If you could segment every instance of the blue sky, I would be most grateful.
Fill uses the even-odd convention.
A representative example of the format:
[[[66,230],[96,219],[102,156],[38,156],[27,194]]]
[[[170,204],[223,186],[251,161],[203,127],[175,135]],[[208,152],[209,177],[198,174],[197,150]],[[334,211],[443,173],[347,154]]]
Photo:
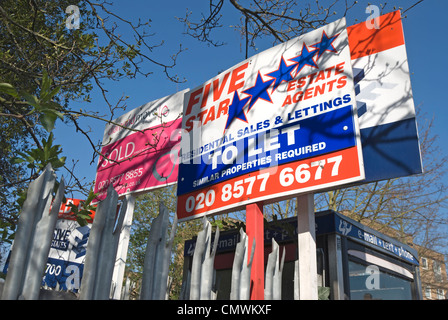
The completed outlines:
[[[188,50],[179,56],[176,67],[172,72],[187,80],[183,83],[178,84],[168,81],[160,68],[148,66],[155,73],[147,78],[140,77],[136,79],[110,83],[106,83],[111,101],[115,102],[123,95],[129,96],[127,103],[127,109],[117,116],[146,103],[187,88],[194,88],[223,71],[244,60],[244,44],[239,34],[229,26],[239,22],[239,16],[230,4],[226,3],[224,13],[223,26],[216,34],[216,38],[228,44],[221,47],[211,47],[183,34],[184,26],[174,17],[184,17],[187,8],[197,15],[199,10],[206,11],[208,7],[208,1],[189,1],[175,0],[160,2],[137,0],[117,1],[113,7],[114,11],[123,16],[133,20],[150,18],[155,42],[164,40],[164,45],[154,51],[154,59],[169,62],[168,56],[175,53],[180,44]],[[417,118],[418,122],[430,118],[434,118],[433,134],[440,136],[438,143],[443,156],[448,156],[448,143],[445,137],[447,133],[448,111],[444,97],[446,81],[444,77],[447,70],[444,53],[448,46],[442,33],[446,25],[444,16],[448,10],[448,1],[425,0],[405,13],[403,23],[415,105],[425,114],[425,118]],[[61,145],[70,165],[72,159],[78,162],[76,166],[76,175],[88,182],[95,179],[96,163],[90,164],[92,157],[91,147],[85,137],[75,132],[75,128],[58,121],[55,134],[57,143]],[[369,3],[378,5],[381,1],[359,1],[358,5],[347,17],[347,26],[365,20],[368,16],[364,10]],[[88,104],[73,103],[73,107],[99,111],[105,114],[107,109],[98,92],[94,92],[92,102]],[[85,128],[91,127],[91,139],[95,142],[102,140],[105,123],[91,120],[81,122]],[[406,9],[418,0],[390,1],[383,12],[394,11],[394,6]],[[259,51],[265,50],[272,45],[267,41],[260,44]],[[342,12],[331,18],[330,22],[342,17]],[[250,51],[250,56],[257,53]]]

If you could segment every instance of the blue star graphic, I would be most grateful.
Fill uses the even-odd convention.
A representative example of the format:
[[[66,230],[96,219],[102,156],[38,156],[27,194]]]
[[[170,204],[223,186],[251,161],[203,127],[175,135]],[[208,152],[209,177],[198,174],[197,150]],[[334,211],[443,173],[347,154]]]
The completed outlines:
[[[337,34],[334,36],[330,38],[329,39],[327,35],[324,30],[322,34],[321,40],[320,42],[310,46],[311,47],[318,50],[317,54],[317,58],[316,61],[320,58],[325,51],[328,51],[336,53],[337,52],[332,43],[333,43],[336,38],[337,38],[339,34]]]
[[[272,103],[271,97],[270,96],[267,91],[268,89],[274,81],[274,79],[269,80],[264,82],[259,71],[258,73],[255,85],[252,87],[243,91],[243,93],[247,94],[251,96],[251,100],[249,104],[248,111],[249,111],[258,100],[258,99],[262,99],[264,100]]]
[[[237,91],[235,91],[234,94],[232,102],[228,109],[228,117],[225,129],[228,129],[230,125],[233,121],[236,118],[241,120],[247,122],[247,119],[243,109],[247,103],[250,98],[251,97],[247,97],[241,100],[240,99]]]
[[[293,58],[288,60],[290,60],[296,62],[297,66],[296,75],[299,74],[302,69],[307,65],[315,68],[319,68],[313,59],[316,53],[316,50],[310,51],[308,49],[305,43],[303,43],[302,50],[299,56]]]
[[[283,56],[279,66],[279,68],[275,71],[271,72],[267,74],[266,75],[272,78],[274,78],[275,82],[274,83],[273,90],[271,91],[275,91],[278,86],[284,81],[289,81],[293,79],[291,75],[291,71],[295,68],[296,64],[296,63],[290,66],[287,66]]]

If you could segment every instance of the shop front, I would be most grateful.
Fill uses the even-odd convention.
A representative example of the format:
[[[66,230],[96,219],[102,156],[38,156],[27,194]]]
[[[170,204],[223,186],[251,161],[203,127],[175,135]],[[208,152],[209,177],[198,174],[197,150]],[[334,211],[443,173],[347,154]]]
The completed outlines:
[[[382,300],[422,300],[418,258],[416,251],[408,245],[400,242],[361,224],[339,213],[332,211],[316,212],[316,235],[318,286],[327,289],[322,290],[323,294],[319,298],[335,300],[361,300],[365,299]],[[280,246],[280,257],[284,251],[285,257],[282,275],[282,300],[294,300],[294,286],[295,264],[297,257],[297,217],[274,221],[265,224],[265,266],[270,252],[273,238]],[[229,299],[233,259],[236,246],[239,241],[239,230],[230,230],[220,234],[215,260],[217,299]],[[194,251],[195,238],[185,242],[185,258],[184,273],[190,270]]]

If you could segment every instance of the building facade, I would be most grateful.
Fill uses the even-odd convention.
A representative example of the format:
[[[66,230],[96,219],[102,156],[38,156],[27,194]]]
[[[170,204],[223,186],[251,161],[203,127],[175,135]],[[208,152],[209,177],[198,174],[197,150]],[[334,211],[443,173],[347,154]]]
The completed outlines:
[[[422,286],[422,295],[424,300],[443,300],[447,299],[448,286],[446,265],[445,262],[444,255],[432,250],[420,247],[420,271]]]

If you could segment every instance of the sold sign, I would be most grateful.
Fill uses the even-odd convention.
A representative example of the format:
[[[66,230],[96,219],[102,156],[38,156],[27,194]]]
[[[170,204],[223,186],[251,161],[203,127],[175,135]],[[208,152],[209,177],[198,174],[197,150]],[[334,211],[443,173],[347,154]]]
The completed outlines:
[[[180,116],[182,111],[184,91],[150,102],[123,115],[106,126],[104,133],[101,154],[98,164],[94,192],[99,193],[97,200],[105,199],[109,185],[112,185],[119,196],[156,188],[177,183],[177,166],[180,143],[180,132],[182,120]]]

